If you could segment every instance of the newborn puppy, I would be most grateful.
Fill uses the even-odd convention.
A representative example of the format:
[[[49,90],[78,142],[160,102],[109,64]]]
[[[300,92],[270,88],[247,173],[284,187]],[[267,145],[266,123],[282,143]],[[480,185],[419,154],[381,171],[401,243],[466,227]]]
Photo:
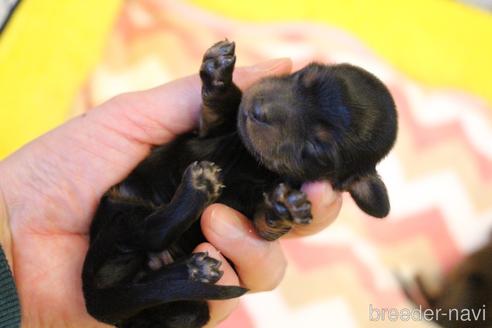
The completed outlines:
[[[492,235],[491,240],[485,246],[468,256],[443,278],[443,282],[437,291],[431,291],[425,286],[421,277],[417,276],[412,284],[403,283],[404,292],[412,303],[420,306],[424,309],[432,309],[434,314],[440,311],[441,315],[434,317],[439,325],[449,328],[480,328],[492,327]]]
[[[171,143],[157,147],[125,180],[108,191],[102,198],[90,230],[90,244],[83,270],[83,289],[88,312],[99,320],[122,327],[202,327],[209,319],[206,300],[238,297],[247,291],[241,287],[215,285],[221,276],[220,262],[203,253],[192,254],[192,250],[204,240],[198,220],[204,208],[212,202],[220,202],[238,210],[254,220],[254,225],[259,235],[267,240],[276,240],[297,224],[309,224],[312,220],[310,204],[305,194],[299,189],[304,181],[328,179],[336,190],[348,190],[362,210],[376,217],[385,217],[390,209],[385,185],[378,176],[374,166],[390,151],[396,137],[397,121],[394,102],[386,87],[375,77],[362,69],[349,65],[332,65],[312,64],[293,74],[263,79],[242,94],[232,80],[235,59],[233,42],[223,41],[213,46],[205,53],[200,71],[203,102],[198,132],[181,136]]]

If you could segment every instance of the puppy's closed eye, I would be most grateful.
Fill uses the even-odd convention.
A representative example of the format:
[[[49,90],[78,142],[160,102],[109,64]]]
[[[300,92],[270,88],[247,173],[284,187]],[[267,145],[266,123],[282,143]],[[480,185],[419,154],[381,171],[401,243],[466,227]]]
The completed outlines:
[[[301,152],[301,156],[303,159],[316,158],[317,158],[317,155],[321,152],[319,147],[315,141],[311,141],[309,140],[307,141],[306,141],[303,147]]]

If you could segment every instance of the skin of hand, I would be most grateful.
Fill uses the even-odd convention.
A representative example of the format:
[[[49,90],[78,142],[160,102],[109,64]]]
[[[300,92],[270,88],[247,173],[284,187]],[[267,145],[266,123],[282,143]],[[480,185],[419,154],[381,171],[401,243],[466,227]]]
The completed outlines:
[[[148,155],[152,146],[168,142],[176,136],[196,127],[201,100],[200,93],[201,85],[200,78],[196,75],[177,80],[153,89],[120,95],[38,138],[0,162],[0,240],[12,269],[22,307],[23,327],[105,327],[86,312],[81,287],[81,270],[88,247],[88,233],[91,220],[100,198],[110,187],[124,179],[138,163]],[[208,241],[198,246],[196,251],[208,251],[210,255],[222,261],[223,276],[218,284],[239,284],[253,291],[271,290],[280,283],[287,265],[279,242],[266,242],[255,235],[250,221],[237,211],[220,204],[207,207],[201,218],[202,229]],[[324,181],[303,185],[312,203],[314,221],[310,226],[296,228],[288,234],[292,237],[312,234],[327,226],[337,217],[343,198]],[[234,79],[238,86],[244,89],[260,78],[268,75],[289,73],[292,66],[290,59],[276,59],[258,65],[236,69]],[[209,327],[213,327],[228,316],[238,304],[238,299],[222,301],[210,301],[211,319]],[[230,258],[236,268],[235,272],[224,257]]]

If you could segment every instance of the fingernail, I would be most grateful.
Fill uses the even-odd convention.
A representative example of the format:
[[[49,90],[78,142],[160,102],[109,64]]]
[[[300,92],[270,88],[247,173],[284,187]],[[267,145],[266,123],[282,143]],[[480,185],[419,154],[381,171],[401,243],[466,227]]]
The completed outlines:
[[[291,63],[291,59],[289,58],[276,58],[278,59],[273,59],[262,62],[248,67],[246,67],[246,69],[256,71],[266,72],[275,70],[282,66],[287,65]]]
[[[241,221],[241,220],[234,211],[226,207],[222,207],[222,208],[214,210],[211,214],[212,224],[210,229],[220,237],[227,239],[237,239],[245,237],[245,230]]]
[[[330,206],[340,195],[340,193],[334,190],[331,184],[327,182],[323,181],[316,181],[318,182],[313,182],[306,184],[301,189],[313,198],[312,201],[319,202],[320,206],[326,207]]]
[[[325,184],[324,189],[323,201],[323,205],[328,206],[332,204],[340,194],[339,192],[333,190],[333,188],[331,184],[329,183],[323,183]]]

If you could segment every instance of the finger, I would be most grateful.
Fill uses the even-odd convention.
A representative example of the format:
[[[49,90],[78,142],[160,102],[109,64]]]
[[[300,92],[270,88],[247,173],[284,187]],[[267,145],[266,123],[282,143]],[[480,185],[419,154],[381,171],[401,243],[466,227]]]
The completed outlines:
[[[239,285],[239,279],[234,270],[227,261],[214,246],[208,243],[202,243],[195,248],[194,252],[208,252],[209,256],[214,258],[222,262],[220,269],[225,273],[223,275],[217,283],[217,285]],[[210,316],[210,320],[207,327],[215,327],[219,323],[228,317],[239,304],[239,298],[216,301],[208,301]]]
[[[262,291],[271,290],[279,284],[284,275],[287,264],[282,250],[278,241],[272,242],[268,242],[260,238],[256,233],[250,221],[240,213],[222,204],[215,204],[208,207],[202,216],[201,224],[203,232],[208,241],[216,247],[226,257],[233,262],[237,273],[243,286],[253,291]]]
[[[252,66],[246,67],[240,67],[235,70],[234,75],[234,81],[240,89],[244,90],[263,77],[267,76],[276,75],[286,74],[291,72],[293,64],[291,58],[280,58],[278,59],[272,59]]]
[[[303,184],[302,190],[307,194],[312,206],[311,210],[313,217],[313,221],[307,225],[295,225],[292,229],[285,237],[296,237],[310,235],[314,234],[322,230],[331,224],[337,217],[341,208],[343,199],[340,192],[334,191],[330,183],[326,182],[314,182],[310,183]]]

